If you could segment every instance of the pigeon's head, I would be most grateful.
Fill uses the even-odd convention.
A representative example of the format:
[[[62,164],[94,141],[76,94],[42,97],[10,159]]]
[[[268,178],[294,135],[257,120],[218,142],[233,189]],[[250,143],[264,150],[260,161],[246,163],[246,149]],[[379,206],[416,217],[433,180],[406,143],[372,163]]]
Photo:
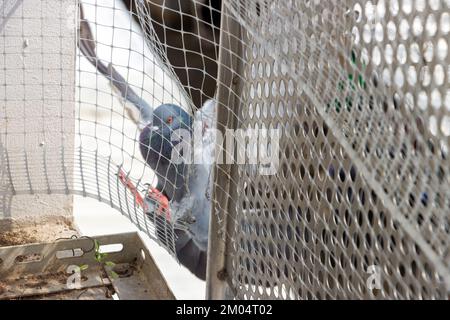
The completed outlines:
[[[192,117],[187,112],[177,105],[171,104],[163,104],[156,108],[153,113],[152,122],[145,127],[141,133],[140,138],[140,147],[142,155],[151,166],[159,161],[170,161],[170,159],[174,145],[177,143],[173,141],[172,134],[176,131],[182,129],[191,132],[192,130]]]
[[[184,110],[180,107],[176,105],[172,104],[163,104],[156,108],[153,114],[153,120],[151,124],[156,131],[160,130],[162,132],[171,132],[178,129],[185,129],[190,130],[192,123],[192,119],[190,115]]]

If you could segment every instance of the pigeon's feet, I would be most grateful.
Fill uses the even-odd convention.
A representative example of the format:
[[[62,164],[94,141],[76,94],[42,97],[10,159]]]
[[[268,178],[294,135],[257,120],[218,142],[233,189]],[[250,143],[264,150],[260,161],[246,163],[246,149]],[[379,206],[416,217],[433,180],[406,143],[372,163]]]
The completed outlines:
[[[155,211],[158,215],[165,215],[167,221],[171,221],[169,202],[168,198],[160,191],[158,189],[151,187],[148,192],[148,197],[152,200],[157,204],[157,207]]]
[[[169,202],[168,198],[160,191],[156,188],[150,187],[148,191],[148,196],[151,200],[151,202],[156,204],[155,212],[162,217],[164,215],[168,221],[171,221]],[[137,205],[143,208],[144,212],[152,210],[148,204],[143,198],[136,187],[133,183],[128,177],[125,172],[120,169],[119,168],[118,177],[121,182],[130,192],[134,197]]]
[[[136,187],[130,179],[125,173],[125,172],[120,169],[119,168],[118,177],[121,182],[131,193],[134,196],[136,204],[141,207],[146,211],[147,207],[145,202],[143,198],[139,192]]]

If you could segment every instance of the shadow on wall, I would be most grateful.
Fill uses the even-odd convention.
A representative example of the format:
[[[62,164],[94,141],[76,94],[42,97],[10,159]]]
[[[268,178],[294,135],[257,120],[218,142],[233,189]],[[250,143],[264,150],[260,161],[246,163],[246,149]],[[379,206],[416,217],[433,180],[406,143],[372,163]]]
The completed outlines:
[[[6,225],[10,224],[11,214],[11,208],[13,193],[12,186],[9,179],[7,162],[6,155],[6,151],[1,142],[0,143],[0,230],[7,230],[10,228]]]
[[[195,105],[198,109],[209,99],[214,97],[218,70],[217,62],[219,49],[220,24],[222,0],[146,0],[145,5],[145,10],[151,17],[145,17],[145,34],[151,34],[148,30],[154,29],[161,44],[174,71]],[[128,9],[135,14],[135,18],[139,24],[138,11],[134,0],[123,0]],[[148,25],[151,19],[152,25]]]
[[[6,156],[6,151],[1,141],[0,142],[0,230],[10,230],[11,209],[12,199],[13,195],[12,186],[10,182],[8,171],[7,161]],[[0,10],[3,14],[0,17],[0,33],[4,28],[8,21],[23,1],[24,0],[5,0],[0,6]]]

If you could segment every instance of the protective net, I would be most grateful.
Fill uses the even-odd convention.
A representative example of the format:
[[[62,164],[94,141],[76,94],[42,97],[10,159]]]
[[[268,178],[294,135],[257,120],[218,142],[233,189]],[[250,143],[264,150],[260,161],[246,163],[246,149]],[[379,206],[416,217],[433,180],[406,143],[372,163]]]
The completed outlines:
[[[75,8],[70,0],[52,4],[32,0],[26,4],[8,0],[0,8],[0,70],[1,132],[0,148],[1,206],[7,206],[6,196],[27,193],[66,193],[93,197],[111,205],[156,240],[199,277],[206,278],[206,260],[208,255],[208,296],[254,299],[447,298],[450,285],[450,188],[448,150],[450,131],[450,0],[306,1],[237,0],[84,0]],[[76,12],[78,23],[71,27],[66,17],[51,17],[55,5],[62,12]],[[173,157],[192,153],[198,161],[175,163]],[[73,46],[63,45],[77,33],[77,57],[73,60]],[[17,31],[7,27],[10,19],[21,19]],[[182,128],[195,139],[173,132]],[[50,32],[68,30],[47,39]],[[188,153],[177,145],[194,147]],[[40,12],[37,19],[27,11],[32,10]],[[206,251],[210,218],[209,252]],[[30,64],[38,71],[29,74]]]

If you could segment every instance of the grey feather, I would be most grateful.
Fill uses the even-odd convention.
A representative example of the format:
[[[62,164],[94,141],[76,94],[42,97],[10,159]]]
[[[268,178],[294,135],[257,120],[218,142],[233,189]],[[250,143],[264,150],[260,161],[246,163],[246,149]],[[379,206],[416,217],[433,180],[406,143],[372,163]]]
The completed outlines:
[[[124,78],[114,68],[110,62],[107,66],[97,57],[94,38],[88,21],[84,19],[82,4],[80,4],[80,24],[78,32],[79,39],[78,43],[80,50],[88,61],[104,76],[111,81],[111,85],[116,88],[124,100],[129,102],[136,108],[140,115],[140,120],[138,121],[138,125],[141,129],[152,120],[153,109],[147,102],[137,95]]]

